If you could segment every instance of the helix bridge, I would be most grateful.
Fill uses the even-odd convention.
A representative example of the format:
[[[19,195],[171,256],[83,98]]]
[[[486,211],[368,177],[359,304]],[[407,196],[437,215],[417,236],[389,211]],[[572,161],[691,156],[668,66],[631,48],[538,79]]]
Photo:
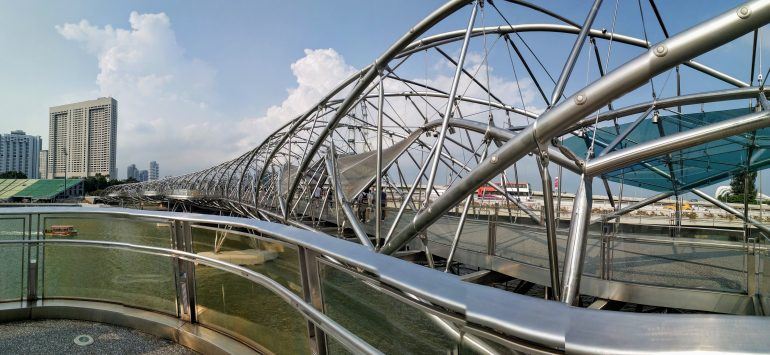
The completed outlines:
[[[216,233],[217,246],[240,232],[275,238],[299,247],[305,300],[361,339],[341,343],[351,351],[413,352],[392,343],[411,342],[422,349],[433,348],[394,328],[421,319],[421,331],[442,333],[463,350],[484,353],[636,353],[685,351],[766,352],[770,343],[766,313],[770,313],[769,230],[760,202],[726,203],[705,191],[732,178],[760,173],[770,164],[770,111],[761,56],[764,43],[761,29],[770,21],[770,0],[709,4],[722,10],[713,14],[691,7],[692,14],[671,13],[672,4],[654,0],[622,2],[596,0],[574,5],[584,12],[560,13],[554,3],[517,0],[450,0],[420,20],[365,67],[346,78],[300,115],[290,118],[251,150],[207,169],[154,181],[111,186],[100,195],[103,202],[133,209],[99,209],[98,213],[134,213],[175,220],[179,233],[198,217]],[[371,311],[394,299],[410,306],[409,311],[395,312],[367,332],[334,316],[338,306],[325,305],[311,285],[319,283],[318,268],[338,268],[369,291],[350,294],[350,305],[369,302]],[[324,353],[342,337],[337,329],[310,324],[308,332],[313,351]],[[165,206],[170,212],[135,211],[146,206]]]

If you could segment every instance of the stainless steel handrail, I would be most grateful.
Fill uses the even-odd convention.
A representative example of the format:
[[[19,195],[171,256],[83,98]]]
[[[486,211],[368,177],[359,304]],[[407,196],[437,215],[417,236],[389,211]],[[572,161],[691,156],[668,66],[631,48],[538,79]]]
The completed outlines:
[[[208,266],[238,275],[264,287],[280,297],[307,319],[330,335],[347,349],[354,353],[373,354],[383,354],[381,352],[306,302],[290,290],[274,280],[262,274],[240,266],[196,254],[172,249],[139,245],[129,243],[87,240],[46,239],[48,240],[0,240],[0,245],[15,244],[53,244],[72,245],[103,248],[108,249],[120,249],[143,253],[177,258]]]
[[[495,288],[463,282],[457,277],[423,267],[395,258],[371,252],[360,245],[329,237],[325,234],[258,220],[234,217],[112,208],[87,208],[48,207],[44,208],[0,208],[0,215],[86,215],[125,216],[147,219],[172,220],[200,223],[229,225],[253,230],[277,240],[296,245],[332,258],[388,286],[441,308],[463,321],[475,330],[485,330],[492,335],[503,335],[509,339],[537,345],[547,350],[574,353],[665,353],[703,350],[732,353],[766,353],[770,346],[770,318],[708,314],[644,314],[590,310],[516,294]]]

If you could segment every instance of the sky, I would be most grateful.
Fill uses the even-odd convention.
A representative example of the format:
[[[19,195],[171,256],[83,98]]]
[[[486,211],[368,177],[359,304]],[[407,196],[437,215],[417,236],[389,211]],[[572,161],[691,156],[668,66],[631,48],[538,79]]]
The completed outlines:
[[[6,113],[0,120],[0,132],[22,129],[29,134],[42,136],[47,147],[48,107],[110,95],[118,100],[119,113],[117,162],[120,177],[125,177],[125,167],[132,163],[145,170],[152,159],[160,162],[161,176],[176,175],[203,169],[239,155],[260,143],[273,129],[310,106],[341,79],[367,65],[420,20],[444,2],[436,0],[358,1],[354,0],[304,1],[73,1],[65,2],[0,0],[0,46],[6,50],[0,58],[0,105]],[[672,34],[714,14],[732,8],[738,1],[657,1]],[[723,70],[746,81],[748,55],[738,56],[728,47],[701,60]],[[616,32],[643,37],[635,1],[621,1]],[[575,22],[582,22],[591,1],[568,1],[548,4]],[[548,39],[533,44],[546,61],[563,62],[564,48],[550,49]],[[433,33],[462,28],[467,20],[467,11],[438,24]],[[554,22],[532,12],[512,10],[506,13],[512,20],[522,22]],[[610,24],[616,2],[606,1],[596,23]],[[663,38],[659,30],[650,25],[649,39]],[[632,55],[617,48],[617,63]],[[500,82],[508,88],[514,90],[510,82]],[[645,21],[654,24],[649,12]],[[737,41],[745,46],[747,38]]]

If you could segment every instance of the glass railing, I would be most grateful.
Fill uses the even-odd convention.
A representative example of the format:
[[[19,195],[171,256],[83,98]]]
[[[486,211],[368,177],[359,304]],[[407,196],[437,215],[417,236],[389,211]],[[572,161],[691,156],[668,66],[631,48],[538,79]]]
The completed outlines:
[[[614,223],[603,224],[599,222],[591,225],[587,238],[583,269],[583,275],[609,281],[615,281],[632,284],[735,293],[746,293],[746,245],[743,241],[743,232],[709,227],[682,227],[677,230],[678,235],[673,238],[669,227],[621,225],[619,232],[613,232]],[[492,215],[472,216],[466,220],[457,249],[473,257],[473,262],[487,262],[487,264],[474,264],[484,268],[504,267],[490,262],[488,256],[546,270],[549,266],[546,232],[543,226],[515,223],[501,211],[499,216]],[[442,246],[436,251],[447,250],[452,243],[458,226],[459,216],[445,215],[427,229],[427,235],[432,245]],[[558,260],[564,261],[569,226],[564,224],[557,231]],[[386,217],[384,230],[389,230],[391,221]],[[413,214],[405,213],[403,220],[411,221]]]
[[[606,336],[614,329],[634,328],[621,334],[631,352],[660,349],[679,351],[701,348],[750,352],[768,349],[770,340],[763,331],[770,323],[766,318],[711,315],[661,315],[642,317],[628,313],[591,311],[461,281],[458,277],[366,250],[363,246],[315,232],[251,219],[106,208],[8,208],[0,210],[0,300],[23,307],[33,300],[81,300],[114,303],[163,314],[222,333],[262,353],[284,354],[388,353],[392,354],[425,353],[597,352],[614,352],[618,336]],[[659,337],[656,342],[645,341],[661,334],[690,334],[694,328],[704,335],[720,333],[720,337]],[[754,285],[760,302],[765,301],[767,283],[761,281]]]

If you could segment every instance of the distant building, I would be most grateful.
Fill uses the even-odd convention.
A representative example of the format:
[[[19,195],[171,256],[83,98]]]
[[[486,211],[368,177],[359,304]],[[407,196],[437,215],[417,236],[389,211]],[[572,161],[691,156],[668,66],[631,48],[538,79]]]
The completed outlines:
[[[131,164],[127,167],[126,174],[126,178],[128,179],[132,178],[138,181],[139,179],[139,171],[137,168],[135,164]]]
[[[40,150],[38,162],[38,178],[44,179],[47,178],[48,174],[48,150]]]
[[[115,164],[116,154],[117,114],[117,101],[109,96],[99,99],[52,107],[49,108],[49,135],[48,178],[62,178],[66,177],[79,178],[100,174],[112,178],[117,178],[117,172]]]
[[[148,181],[148,170],[142,170],[140,171],[139,172],[137,181],[144,182]]]
[[[158,180],[159,176],[159,164],[155,161],[151,161],[149,164],[149,173],[148,180],[152,181],[157,180]]]
[[[24,173],[29,178],[34,179],[39,177],[39,161],[40,151],[42,147],[42,140],[40,136],[27,135],[23,130],[12,131],[10,134],[0,134],[0,173],[11,171],[16,171]]]

